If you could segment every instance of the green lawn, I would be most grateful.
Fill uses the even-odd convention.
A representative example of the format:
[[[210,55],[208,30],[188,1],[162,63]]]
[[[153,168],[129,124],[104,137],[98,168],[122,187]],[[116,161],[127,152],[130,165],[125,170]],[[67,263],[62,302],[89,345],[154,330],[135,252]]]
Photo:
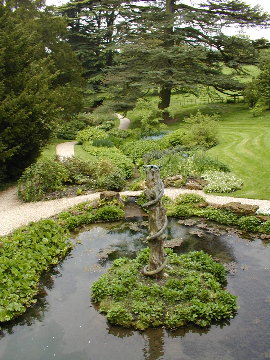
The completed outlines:
[[[208,154],[219,159],[230,166],[231,170],[244,180],[244,185],[242,189],[230,194],[230,196],[241,197],[264,199],[270,199],[270,187],[269,189],[270,173],[270,112],[266,112],[261,116],[254,118],[244,104],[227,106],[220,122],[219,129],[219,136],[220,144],[209,150]]]
[[[40,155],[40,159],[44,160],[47,159],[53,159],[56,155],[56,145],[64,142],[68,140],[58,139],[53,139],[49,144],[44,147]]]

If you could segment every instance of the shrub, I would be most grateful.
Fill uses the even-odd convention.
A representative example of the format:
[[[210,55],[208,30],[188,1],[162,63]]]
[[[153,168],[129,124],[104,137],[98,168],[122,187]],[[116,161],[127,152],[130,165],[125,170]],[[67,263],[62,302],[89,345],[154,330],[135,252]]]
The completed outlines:
[[[56,132],[56,136],[61,139],[72,140],[76,138],[77,133],[85,128],[90,125],[91,125],[91,118],[85,114],[78,114],[78,115],[70,120],[66,120],[60,123],[57,127]]]
[[[205,154],[205,152],[200,151],[196,151],[191,158],[192,162],[191,166],[191,170],[194,175],[200,175],[205,172],[210,171],[215,171],[213,170],[224,172],[229,172],[230,170],[228,166],[220,161],[216,159],[214,159]]]
[[[169,154],[160,159],[153,161],[153,164],[160,166],[161,168],[160,174],[162,178],[166,178],[172,176],[181,174],[184,177],[188,176],[190,172],[190,161],[188,161],[180,154]]]
[[[116,168],[115,170],[104,176],[99,176],[99,177],[97,181],[97,186],[103,188],[107,190],[119,191],[122,190],[126,183],[124,171],[119,168],[119,169]]]
[[[213,115],[203,114],[199,111],[194,115],[190,115],[190,117],[183,120],[187,124],[189,132],[187,139],[187,143],[192,146],[203,146],[207,148],[210,148],[214,146],[218,143],[217,138],[217,125],[218,115]]]
[[[91,154],[91,156],[99,160],[97,161],[105,160],[109,160],[111,164],[112,164],[116,167],[122,169],[125,175],[125,178],[130,178],[132,175],[134,166],[131,160],[118,149],[116,147],[108,148],[102,148],[92,146],[90,143],[87,142],[83,144],[83,149]]]
[[[174,202],[176,205],[181,204],[193,204],[206,203],[206,201],[202,196],[195,194],[186,194],[188,193],[179,195],[175,198],[175,202]]]
[[[220,209],[215,209],[210,207],[210,208],[203,209],[203,216],[210,220],[214,221],[221,224],[228,225],[237,225],[238,223],[238,216],[231,212],[231,211]]]
[[[32,201],[36,201],[41,200],[46,193],[53,191],[58,190],[62,188],[64,182],[68,181],[69,174],[68,171],[63,164],[53,160],[40,160],[26,169],[21,177],[18,182],[18,195],[20,199],[27,202]]]
[[[124,210],[118,206],[116,205],[106,205],[97,209],[95,213],[95,218],[96,220],[113,221],[119,220],[123,218],[124,216]]]
[[[248,231],[255,232],[259,231],[261,223],[261,222],[257,217],[253,216],[242,216],[238,221],[238,226],[243,230]]]
[[[123,153],[130,157],[133,161],[135,163],[136,163],[140,162],[144,154],[148,153],[150,151],[157,150],[162,148],[162,143],[158,140],[140,140],[136,141],[132,141],[128,142],[121,146],[121,151],[122,149]]]
[[[72,157],[70,158],[66,158],[62,163],[67,170],[68,172],[68,181],[72,183],[73,184],[87,184],[91,183],[96,176],[97,169],[96,168],[96,164],[90,161],[88,161],[82,160],[76,157]]]
[[[164,129],[164,124],[161,123],[162,119],[162,111],[157,108],[156,104],[148,100],[143,99],[139,99],[136,104],[135,108],[127,113],[127,117],[131,119],[131,124],[132,128],[139,128],[141,132],[141,135],[152,135],[160,133],[161,129]]]
[[[166,148],[166,146],[164,143],[163,139],[159,140],[158,140],[160,144],[161,142],[160,148],[162,149],[156,149],[148,152],[143,155],[143,161],[146,165],[147,164],[151,163],[152,161],[160,159],[168,155],[176,155],[174,154],[180,155],[184,158],[186,158],[190,156],[190,149],[189,151],[186,147],[180,146],[176,146],[172,148]]]
[[[196,115],[190,115],[190,117],[184,119],[185,125],[172,133],[166,135],[164,140],[173,146],[179,145],[183,145],[191,148],[201,146],[208,148],[215,146],[217,143],[217,115],[204,115],[198,111]]]
[[[96,140],[107,139],[108,137],[107,133],[103,130],[99,129],[96,127],[88,127],[83,130],[79,131],[77,134],[76,140],[80,143],[84,143],[87,142],[91,144],[92,144],[93,140]]]
[[[110,130],[114,127],[115,123],[115,121],[113,120],[109,120],[107,121],[102,122],[99,126],[98,124],[97,128],[105,131],[106,131],[106,132]]]
[[[108,132],[109,136],[118,138],[125,139],[132,136],[132,131],[130,130],[123,130],[114,128],[112,129]]]
[[[231,173],[226,173],[218,171],[209,171],[202,174],[203,178],[208,181],[208,185],[204,186],[204,191],[208,193],[213,192],[217,192],[222,193],[235,191],[241,188],[243,184],[242,180],[235,175]]]
[[[177,217],[184,218],[194,216],[196,215],[196,212],[194,208],[195,207],[190,204],[177,204],[179,205],[175,205],[172,207],[169,206],[169,210],[167,215]]]

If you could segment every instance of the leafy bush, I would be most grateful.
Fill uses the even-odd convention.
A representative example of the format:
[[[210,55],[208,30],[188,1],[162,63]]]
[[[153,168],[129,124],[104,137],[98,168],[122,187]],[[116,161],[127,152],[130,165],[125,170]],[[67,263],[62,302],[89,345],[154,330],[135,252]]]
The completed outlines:
[[[217,138],[217,125],[218,115],[213,115],[203,114],[199,111],[194,115],[190,115],[190,117],[183,120],[187,124],[189,131],[189,138],[188,143],[193,146],[203,146],[207,148],[210,148],[214,146],[218,143]]]
[[[161,159],[162,158],[168,155],[176,155],[174,154],[180,155],[184,158],[188,158],[191,154],[190,150],[185,147],[181,146],[176,146],[172,148],[166,148],[166,143],[165,145],[163,139],[162,139],[157,141],[162,144],[159,147],[162,149],[156,149],[148,152],[143,155],[143,160],[144,164],[148,164],[155,160]]]
[[[124,216],[124,210],[120,207],[116,205],[106,205],[97,209],[95,213],[95,218],[96,220],[113,221],[119,220],[123,218]]]
[[[71,140],[75,139],[78,132],[91,125],[91,117],[90,115],[81,113],[74,117],[70,120],[67,121],[66,119],[59,124],[58,125],[56,131],[56,136],[61,139]]]
[[[97,186],[103,188],[107,190],[119,191],[123,189],[126,183],[125,177],[126,177],[124,172],[123,170],[119,168],[115,168],[115,170],[110,172],[109,174],[101,176],[98,177],[97,182]]]
[[[194,216],[198,216],[197,212],[197,208],[190,204],[180,204],[176,205],[172,206],[174,207],[169,206],[168,212],[167,215],[170,216],[182,218],[186,218]]]
[[[231,173],[226,173],[218,171],[209,171],[202,174],[202,177],[210,183],[204,187],[204,191],[208,193],[213,192],[217,192],[222,193],[235,191],[241,188],[243,184],[242,180],[235,175]]]
[[[67,253],[71,249],[71,245],[68,239],[68,233],[58,224],[52,220],[42,220],[29,226],[16,230],[12,235],[2,238],[2,247],[0,247],[1,267],[1,281],[0,304],[0,322],[8,321],[26,311],[27,307],[36,302],[34,298],[39,290],[39,283],[40,277],[43,271],[48,269],[52,265],[57,264]]]
[[[191,166],[191,171],[193,175],[200,175],[205,172],[214,170],[224,172],[229,172],[230,170],[228,166],[220,161],[216,159],[214,159],[205,154],[206,153],[201,151],[197,151],[191,156],[190,160],[192,161]]]
[[[227,166],[221,162],[210,157],[199,151],[195,151],[194,153],[180,150],[182,149],[179,146],[176,152],[170,151],[170,148],[156,153],[152,152],[152,163],[161,166],[161,177],[164,178],[176,175],[182,175],[183,177],[192,176],[201,176],[202,173],[211,170],[218,170],[227,171],[229,170]],[[146,155],[147,160],[151,157]],[[154,159],[154,155],[158,159],[156,160]],[[164,155],[162,158],[162,153]]]
[[[160,174],[162,178],[166,178],[172,176],[181,174],[184,178],[190,174],[190,164],[191,162],[186,159],[180,154],[169,154],[160,159],[153,161],[153,164],[160,166],[161,168]]]
[[[257,217],[253,216],[242,216],[238,221],[238,226],[243,230],[248,231],[255,232],[259,231],[261,223],[261,222]],[[267,227],[267,225],[264,226]]]
[[[112,129],[113,127],[114,129],[115,121],[113,120],[110,120],[103,122],[99,125],[96,127],[99,129],[106,131],[106,132]]]
[[[43,220],[31,224],[14,231],[11,235],[1,238],[0,254],[1,260],[1,270],[0,274],[1,278],[0,307],[0,322],[8,321],[25,312],[27,308],[36,302],[35,296],[39,293],[39,283],[41,275],[52,265],[56,264],[69,252],[72,246],[69,240],[69,234],[68,229],[73,230],[83,225],[92,223],[96,221],[112,221],[121,219],[125,216],[121,205],[117,204],[107,203],[101,201],[93,207],[92,203],[88,202],[82,203],[71,208],[67,211],[61,213],[53,219]]]
[[[92,144],[93,140],[96,140],[107,139],[108,137],[107,133],[103,130],[99,129],[96,127],[88,127],[83,130],[79,131],[77,134],[76,140],[80,143],[84,143],[87,142],[91,144]]]
[[[108,132],[109,136],[118,138],[125,139],[132,136],[132,130],[123,130],[114,128],[112,129]]]
[[[173,146],[179,145],[183,145],[191,148],[199,146],[201,147],[210,148],[214,146],[218,143],[217,138],[217,115],[204,115],[198,111],[196,115],[190,115],[190,117],[183,119],[186,125],[165,136],[164,140]]]
[[[122,146],[121,147],[121,151],[122,149],[123,153],[130,157],[133,161],[135,163],[140,162],[144,154],[148,153],[150,151],[157,150],[162,148],[162,145],[160,141],[156,140],[140,140],[136,141],[133,141],[127,142]]]
[[[97,169],[96,168],[96,164],[90,161],[88,161],[82,160],[76,157],[70,157],[72,158],[67,158],[62,162],[63,166],[67,169],[68,173],[68,182],[70,182],[73,184],[91,184],[95,178],[96,176]]]
[[[160,133],[161,130],[164,129],[164,124],[161,123],[162,119],[162,110],[158,109],[156,105],[152,102],[148,100],[143,99],[139,99],[136,104],[135,108],[127,113],[127,117],[131,119],[131,127],[134,128],[138,127],[141,131],[141,135],[151,135]]]
[[[222,286],[226,280],[226,271],[222,265],[217,263],[208,255],[202,252],[193,252],[179,256],[168,250],[169,266],[165,269],[168,276],[165,282],[158,283],[154,280],[145,277],[141,272],[142,267],[147,264],[149,255],[149,248],[141,251],[134,260],[130,260],[125,258],[116,260],[110,270],[99,278],[92,286],[92,301],[98,304],[100,311],[106,314],[108,321],[113,324],[140,329],[145,329],[150,326],[164,326],[168,328],[175,328],[192,323],[203,327],[208,326],[213,322],[232,317],[237,310],[236,297],[223,290]]]
[[[185,193],[187,194],[183,194],[179,195],[176,197],[174,202],[176,205],[181,204],[195,204],[206,203],[206,200],[201,196],[197,194],[191,194]]]
[[[102,148],[92,146],[89,142],[87,142],[83,144],[83,149],[91,154],[91,156],[96,158],[99,161],[104,160],[108,160],[114,165],[124,171],[125,177],[126,178],[130,178],[132,175],[134,166],[131,160],[118,149],[116,147],[108,148]]]
[[[21,177],[18,182],[18,195],[20,199],[27,202],[32,201],[36,201],[41,200],[44,195],[48,192],[58,190],[62,188],[64,182],[68,181],[69,175],[68,171],[63,164],[53,160],[40,160],[26,169]]]

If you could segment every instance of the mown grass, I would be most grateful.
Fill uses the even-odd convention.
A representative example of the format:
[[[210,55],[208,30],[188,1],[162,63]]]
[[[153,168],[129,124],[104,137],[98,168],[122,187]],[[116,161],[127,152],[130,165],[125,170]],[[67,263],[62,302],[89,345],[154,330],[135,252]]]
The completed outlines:
[[[82,148],[82,145],[75,145],[74,149],[75,153],[75,156],[81,159],[82,160],[86,161],[89,160],[90,154]]]
[[[210,155],[217,158],[228,165],[234,173],[243,179],[244,185],[242,189],[230,194],[230,196],[239,197],[263,199],[270,199],[270,190],[269,186],[270,172],[270,144],[269,140],[270,134],[270,112],[266,112],[258,117],[253,117],[245,104],[238,104],[236,105],[227,105],[220,122],[219,127],[219,144],[206,152]]]
[[[40,159],[44,160],[48,159],[52,159],[55,158],[56,154],[56,148],[57,144],[62,143],[69,140],[57,139],[53,139],[49,144],[45,146],[41,152],[40,157]]]

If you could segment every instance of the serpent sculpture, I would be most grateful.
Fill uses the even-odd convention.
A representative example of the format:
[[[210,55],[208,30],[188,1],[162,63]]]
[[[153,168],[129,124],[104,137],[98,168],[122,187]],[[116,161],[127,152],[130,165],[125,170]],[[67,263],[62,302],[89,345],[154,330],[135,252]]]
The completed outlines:
[[[165,209],[162,205],[161,200],[164,193],[164,186],[162,181],[160,178],[160,168],[155,165],[146,165],[144,167],[146,174],[146,188],[144,193],[148,201],[144,206],[149,209],[149,229],[150,235],[146,239],[148,242],[150,250],[149,263],[142,271],[144,275],[150,276],[154,276],[157,278],[162,278],[164,274],[164,270],[167,264],[168,260],[164,252],[163,244],[166,237],[165,233],[168,223]]]

